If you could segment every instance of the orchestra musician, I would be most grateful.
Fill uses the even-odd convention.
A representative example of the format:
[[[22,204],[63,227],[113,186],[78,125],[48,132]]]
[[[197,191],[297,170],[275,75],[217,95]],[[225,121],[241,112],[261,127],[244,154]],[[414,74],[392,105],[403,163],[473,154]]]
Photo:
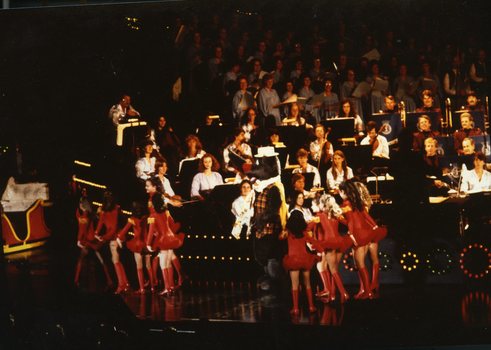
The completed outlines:
[[[418,152],[424,150],[424,142],[427,138],[431,137],[435,137],[439,135],[439,131],[433,131],[431,128],[431,119],[426,115],[421,115],[418,119],[417,127],[418,131],[415,133],[413,133],[413,150]]]
[[[461,190],[465,192],[472,192],[487,191],[491,190],[491,173],[484,169],[485,163],[485,155],[481,152],[476,152],[474,158],[474,169],[470,170],[463,173]]]
[[[118,103],[114,105],[110,108],[108,117],[110,118],[115,126],[117,126],[123,118],[128,117],[140,117],[140,113],[131,106],[131,97],[125,93],[121,98]]]
[[[464,154],[463,147],[463,140],[472,136],[480,136],[483,134],[480,128],[474,126],[473,116],[469,113],[465,112],[460,115],[460,119],[461,127],[460,129],[455,131],[453,137],[454,135],[454,147],[457,154]]]
[[[364,133],[364,125],[363,121],[360,116],[356,112],[353,106],[351,100],[347,99],[343,99],[340,104],[339,113],[335,118],[354,118],[354,131],[355,137],[362,137]]]
[[[432,90],[426,89],[421,92],[421,98],[423,103],[421,107],[416,108],[416,112],[428,113],[432,112],[437,113],[438,117],[437,119],[440,123],[442,119],[442,113],[441,108],[437,107],[435,103],[435,102]]]
[[[376,157],[389,159],[389,145],[387,139],[383,136],[378,134],[377,129],[376,123],[374,121],[367,122],[366,132],[367,130],[367,136],[360,141],[360,145],[372,145],[372,156]]]

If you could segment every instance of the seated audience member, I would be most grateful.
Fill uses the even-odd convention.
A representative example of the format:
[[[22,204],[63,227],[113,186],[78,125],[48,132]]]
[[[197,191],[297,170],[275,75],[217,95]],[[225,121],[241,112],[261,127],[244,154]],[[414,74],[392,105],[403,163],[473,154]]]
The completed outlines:
[[[367,136],[360,141],[360,145],[372,145],[372,156],[382,158],[389,158],[389,147],[387,139],[383,136],[378,134],[376,124],[373,120],[367,123]]]
[[[333,162],[331,168],[327,172],[327,181],[329,192],[333,194],[339,194],[339,186],[341,183],[354,177],[352,169],[348,167],[344,153],[340,150],[334,151]]]
[[[425,152],[424,160],[425,164],[425,174],[430,183],[430,187],[429,192],[430,196],[441,196],[446,195],[448,191],[448,187],[444,181],[442,181],[443,174],[442,167],[440,163],[440,159],[437,153],[438,142],[434,137],[429,137],[424,140]]]
[[[463,154],[462,143],[464,139],[473,136],[479,136],[483,134],[480,128],[474,126],[473,118],[471,114],[465,112],[460,115],[460,119],[461,127],[460,129],[455,131],[453,137],[454,135],[454,145],[455,151],[459,154]]]
[[[234,120],[237,126],[241,124],[249,109],[254,107],[255,103],[253,95],[248,91],[248,86],[247,77],[243,76],[239,78],[239,84],[240,88],[235,94],[232,101],[232,111]]]
[[[413,150],[418,152],[424,150],[424,140],[430,137],[435,137],[439,135],[439,131],[433,131],[431,128],[431,119],[426,115],[421,115],[418,119],[417,127],[418,131],[413,134]]]
[[[245,141],[245,142],[249,143],[250,141],[253,145],[258,143],[257,136],[257,132],[258,126],[256,116],[257,118],[256,110],[253,108],[249,108],[246,112],[245,116],[246,120],[244,122],[241,126],[242,130],[244,131]]]
[[[116,127],[120,121],[127,117],[139,117],[140,113],[134,109],[131,105],[131,97],[127,94],[123,95],[118,103],[110,108],[108,117],[112,120],[113,123]]]
[[[207,153],[200,159],[199,168],[199,173],[194,176],[191,187],[191,198],[204,199],[211,191],[214,187],[218,185],[223,184],[223,179],[220,173],[216,172],[220,167],[219,163],[212,154]]]
[[[135,165],[137,178],[145,181],[154,175],[155,171],[155,167],[156,159],[152,154],[154,150],[153,147],[153,143],[150,141],[146,141],[144,145],[144,156],[138,159]]]
[[[476,152],[474,159],[474,169],[470,170],[463,173],[461,190],[465,192],[472,192],[487,191],[491,190],[491,173],[484,169],[485,163],[485,155],[481,152]]]
[[[324,91],[320,94],[321,102],[315,105],[319,107],[319,118],[318,122],[325,119],[335,117],[337,112],[339,108],[339,98],[337,94],[332,91],[333,87],[333,84],[331,80],[326,80],[324,86]]]
[[[297,151],[297,160],[300,167],[293,170],[293,174],[302,173],[314,173],[314,177],[313,184],[314,187],[320,187],[321,183],[321,180],[320,175],[318,169],[314,166],[308,163],[308,158],[309,152],[302,148]]]

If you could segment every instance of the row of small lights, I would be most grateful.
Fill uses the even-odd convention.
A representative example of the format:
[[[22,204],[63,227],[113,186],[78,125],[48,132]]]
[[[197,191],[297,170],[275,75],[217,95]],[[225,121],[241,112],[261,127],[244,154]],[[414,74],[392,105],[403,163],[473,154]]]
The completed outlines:
[[[475,279],[483,278],[488,274],[491,269],[491,253],[488,248],[481,244],[475,243],[474,244],[470,244],[462,250],[459,261],[460,267],[468,278]],[[487,257],[487,266],[478,271],[472,271],[467,267],[465,265],[465,260],[467,255],[473,252],[481,253]]]
[[[235,237],[230,236],[226,236],[204,235],[193,235],[189,234],[188,233],[187,238],[192,239],[207,239],[217,240],[219,239],[224,240],[226,239],[231,240]],[[245,239],[249,241],[250,237],[246,237]],[[240,239],[244,239],[244,238],[240,238]]]
[[[230,257],[222,256],[203,256],[195,255],[197,256],[187,255],[180,255],[181,260],[182,259],[194,260],[198,260],[227,261],[231,261],[235,260],[240,261],[251,261],[251,257],[236,257],[228,256]]]
[[[470,278],[477,279],[485,277],[491,271],[491,253],[488,248],[482,245],[483,244],[474,243],[463,249],[460,255],[460,267],[466,276]],[[441,275],[448,273],[452,269],[452,265],[454,262],[451,256],[445,248],[437,248],[434,254],[428,254],[426,261],[428,267],[432,274]],[[473,251],[479,251],[486,255],[488,260],[488,265],[479,271],[470,271],[468,267],[465,266],[465,256]],[[417,254],[411,251],[403,252],[400,263],[403,269],[409,272],[414,271],[418,268],[420,261]],[[382,271],[391,270],[391,259],[390,255],[384,252],[379,252],[379,256],[382,261],[380,265]],[[345,269],[351,272],[355,271],[355,266],[349,261],[352,261],[353,253],[351,252],[343,255],[343,262]],[[435,254],[438,255],[438,254],[442,255],[446,262],[445,266],[438,268],[434,262]]]

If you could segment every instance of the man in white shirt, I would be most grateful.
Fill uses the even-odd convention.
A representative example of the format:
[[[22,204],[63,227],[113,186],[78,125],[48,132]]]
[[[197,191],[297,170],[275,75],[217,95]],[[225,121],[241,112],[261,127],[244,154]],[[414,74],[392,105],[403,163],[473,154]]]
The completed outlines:
[[[140,117],[140,113],[134,109],[131,105],[131,97],[127,94],[123,95],[118,103],[110,108],[109,114],[108,116],[112,121],[115,126],[117,126],[121,120],[127,116],[130,117]]]
[[[376,124],[373,120],[367,123],[367,136],[360,141],[360,145],[372,145],[372,156],[374,157],[385,158],[389,159],[389,147],[387,139],[383,136],[378,134]]]

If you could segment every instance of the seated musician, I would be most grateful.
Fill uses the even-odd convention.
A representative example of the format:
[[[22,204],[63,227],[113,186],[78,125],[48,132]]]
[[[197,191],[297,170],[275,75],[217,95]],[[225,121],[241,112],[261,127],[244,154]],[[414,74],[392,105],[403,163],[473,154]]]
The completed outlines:
[[[382,113],[391,114],[399,113],[398,108],[398,106],[395,99],[393,95],[387,95],[384,100],[385,104],[385,107]]]
[[[442,169],[439,156],[437,154],[437,150],[438,142],[434,137],[429,137],[424,140],[425,152],[424,160],[425,166],[425,174],[430,183],[430,188],[429,190],[430,196],[443,196],[447,194],[448,190],[448,186],[442,179],[443,172]]]
[[[314,173],[314,177],[313,184],[314,187],[320,187],[321,183],[321,180],[320,175],[318,169],[314,166],[308,163],[308,159],[309,153],[308,151],[302,148],[297,151],[297,160],[300,167],[293,170],[293,174],[302,173]]]
[[[327,172],[327,182],[330,194],[339,194],[339,186],[341,183],[354,177],[353,172],[351,168],[347,166],[346,158],[344,154],[341,150],[336,150],[334,153],[332,166]]]
[[[428,89],[424,89],[421,94],[421,98],[423,103],[421,107],[416,108],[416,112],[425,113],[427,113],[434,112],[438,114],[438,121],[441,121],[442,117],[442,113],[440,108],[436,106],[435,107],[433,92]]]
[[[179,174],[180,172],[184,161],[197,159],[201,159],[206,153],[203,149],[200,139],[195,135],[191,134],[186,137],[184,145],[184,159],[181,160],[179,164]]]
[[[299,105],[296,103],[292,103],[289,111],[289,115],[282,120],[282,125],[285,126],[304,126],[309,129],[313,126],[307,123],[306,124],[306,119],[301,116]]]
[[[463,140],[472,136],[479,136],[483,134],[480,128],[474,126],[473,116],[469,113],[465,112],[460,115],[460,119],[461,127],[460,129],[455,131],[453,137],[454,135],[454,143],[455,151],[459,154],[463,154],[463,150],[462,146],[463,144]]]
[[[349,99],[345,99],[340,102],[339,114],[335,118],[354,118],[354,131],[355,137],[362,137],[364,134],[364,124],[360,116],[356,112],[353,106],[351,101]]]
[[[140,117],[140,113],[134,109],[131,105],[131,97],[125,93],[121,98],[118,103],[114,105],[110,108],[108,117],[112,120],[113,123],[116,127],[125,117]]]
[[[223,179],[220,173],[216,172],[220,167],[219,163],[213,155],[207,152],[200,160],[199,167],[199,173],[195,175],[192,181],[191,190],[190,194],[191,198],[204,199],[211,191],[214,187],[218,185],[223,184]]]
[[[491,190],[491,173],[484,169],[485,163],[485,155],[481,152],[476,152],[474,159],[474,169],[467,171],[463,173],[461,190],[465,192],[472,192],[487,191]]]
[[[310,154],[313,161],[317,163],[328,163],[331,159],[334,152],[332,143],[327,140],[327,136],[325,128],[322,124],[317,124],[315,128],[315,135],[316,139],[310,143]]]
[[[182,207],[182,198],[178,195],[176,195],[171,185],[169,180],[166,176],[168,168],[167,160],[163,159],[156,162],[155,166],[156,172],[156,176],[162,184],[162,188],[164,196],[164,202],[171,205],[175,207]]]
[[[360,145],[372,145],[372,157],[384,158],[389,159],[389,145],[387,139],[383,136],[378,134],[377,129],[377,124],[373,121],[367,122],[367,136],[360,141]]]
[[[233,136],[234,140],[228,145],[223,149],[224,166],[227,171],[236,173],[236,169],[232,163],[231,165],[230,158],[230,152],[234,152],[238,156],[247,160],[251,165],[252,163],[253,156],[251,147],[245,142],[245,134],[243,130],[238,127],[234,132]]]
[[[296,173],[295,175],[294,173],[291,179],[292,186],[294,191],[298,191],[303,193],[305,198],[308,199],[312,199],[316,197],[316,192],[312,191],[305,190],[305,177],[301,174],[300,173]]]
[[[418,131],[413,134],[413,150],[418,152],[424,150],[424,140],[430,137],[435,137],[439,135],[439,131],[433,131],[431,128],[431,119],[426,115],[421,115],[418,119],[417,127]]]
[[[154,151],[153,146],[153,141],[147,140],[144,145],[144,156],[138,159],[135,165],[137,178],[145,181],[154,175],[155,171],[156,157],[152,155]]]
[[[476,95],[476,94],[472,92],[467,95],[466,103],[467,101],[467,105],[463,108],[468,111],[483,111],[483,106],[481,102]]]

